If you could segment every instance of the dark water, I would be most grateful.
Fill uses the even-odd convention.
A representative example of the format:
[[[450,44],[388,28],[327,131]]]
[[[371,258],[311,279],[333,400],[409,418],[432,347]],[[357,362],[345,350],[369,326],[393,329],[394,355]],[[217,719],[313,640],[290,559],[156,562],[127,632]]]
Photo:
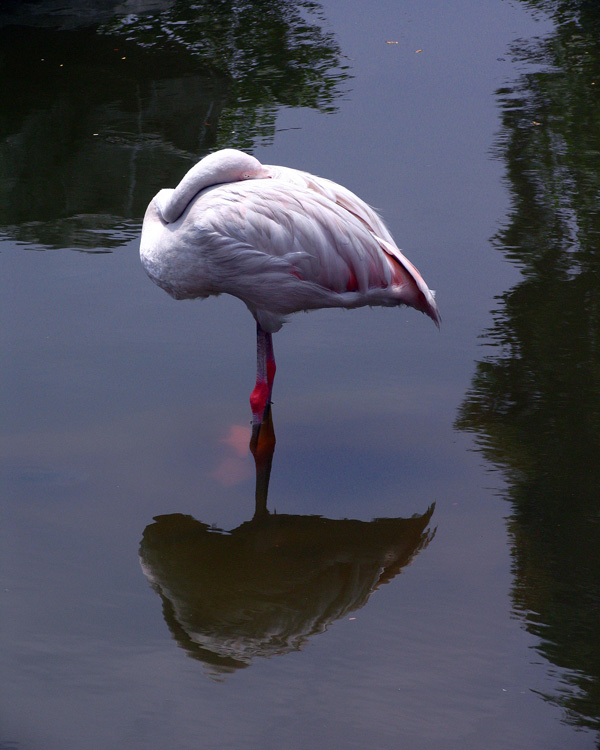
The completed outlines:
[[[600,728],[600,347],[599,336],[600,16],[596,4],[583,2],[332,3],[89,2],[83,10],[59,2],[3,3],[0,18],[0,215],[3,343],[2,574],[0,748],[43,750],[147,748],[593,748]],[[241,303],[224,297],[200,303],[176,303],[146,279],[137,258],[143,209],[159,187],[172,186],[199,156],[223,145],[247,148],[263,161],[305,168],[343,183],[380,209],[401,246],[437,292],[444,323],[441,332],[413,310],[322,311],[294,317],[275,338],[278,367],[273,413],[277,444],[272,463],[267,515],[255,513],[255,463],[248,449],[255,324]],[[264,467],[259,466],[258,506],[264,501]]]

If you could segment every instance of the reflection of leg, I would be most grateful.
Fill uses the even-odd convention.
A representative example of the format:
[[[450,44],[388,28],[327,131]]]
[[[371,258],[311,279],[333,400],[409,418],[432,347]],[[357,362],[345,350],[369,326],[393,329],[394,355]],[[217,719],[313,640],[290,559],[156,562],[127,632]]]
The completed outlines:
[[[255,506],[254,518],[257,519],[268,514],[267,505],[267,496],[273,456],[276,442],[270,404],[266,405],[264,412],[262,423],[253,424],[250,445],[250,449],[255,459],[256,475]]]
[[[271,333],[265,332],[257,322],[257,373],[255,386],[250,396],[250,401],[253,417],[253,426],[262,424],[266,407],[271,403],[271,395],[276,368],[273,350],[272,337]]]

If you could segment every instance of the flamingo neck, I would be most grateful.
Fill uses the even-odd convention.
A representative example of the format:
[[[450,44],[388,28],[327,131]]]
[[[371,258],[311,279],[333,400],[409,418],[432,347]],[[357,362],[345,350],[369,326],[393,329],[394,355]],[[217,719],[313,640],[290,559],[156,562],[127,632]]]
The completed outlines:
[[[179,219],[195,196],[204,189],[220,184],[235,182],[245,179],[270,176],[270,172],[254,157],[234,149],[224,149],[205,157],[189,170],[174,190],[162,191],[156,196],[155,201],[159,212],[165,223],[173,223]]]

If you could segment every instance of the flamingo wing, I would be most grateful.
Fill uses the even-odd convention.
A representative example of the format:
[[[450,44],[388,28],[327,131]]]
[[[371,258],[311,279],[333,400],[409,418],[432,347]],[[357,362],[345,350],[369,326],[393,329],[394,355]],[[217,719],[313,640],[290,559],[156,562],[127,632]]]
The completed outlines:
[[[409,304],[430,316],[439,328],[441,320],[434,298],[434,292],[428,289],[420,273],[396,245],[389,231],[375,210],[347,188],[328,179],[316,176],[309,173],[291,168],[270,165],[266,167],[271,176],[315,193],[334,203],[359,220],[376,239],[380,241],[380,248],[392,262],[392,271],[395,285],[402,285],[408,288],[412,288],[411,277],[415,284],[411,296],[413,300]]]
[[[351,191],[331,180],[292,168],[269,165],[266,168],[273,177],[306,190],[312,191],[326,198],[352,214],[362,222],[372,233],[393,244],[395,243],[389,231],[375,210]]]
[[[192,244],[203,248],[204,280],[211,279],[211,293],[227,292],[241,298],[256,315],[257,310],[270,311],[281,316],[298,310],[332,306],[353,307],[367,304],[382,305],[407,304],[426,313],[438,323],[439,318],[433,297],[418,272],[392,243],[374,234],[363,219],[320,192],[274,178],[219,186],[202,192],[181,220],[179,237],[187,233]]]

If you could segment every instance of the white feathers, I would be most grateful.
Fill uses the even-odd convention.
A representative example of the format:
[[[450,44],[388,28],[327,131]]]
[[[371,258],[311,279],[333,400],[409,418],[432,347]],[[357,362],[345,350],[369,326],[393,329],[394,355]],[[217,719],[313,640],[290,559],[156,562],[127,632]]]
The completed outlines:
[[[429,315],[439,325],[439,315],[433,296],[416,269],[396,247],[386,227],[374,211],[350,191],[330,181],[284,167],[263,166],[253,157],[229,149],[208,156],[191,169],[174,191],[161,190],[148,206],[142,230],[141,261],[152,279],[176,298],[200,297],[227,292],[243,300],[265,331],[274,332],[280,328],[286,315],[297,311],[325,307],[356,307],[364,305],[409,305]]]

